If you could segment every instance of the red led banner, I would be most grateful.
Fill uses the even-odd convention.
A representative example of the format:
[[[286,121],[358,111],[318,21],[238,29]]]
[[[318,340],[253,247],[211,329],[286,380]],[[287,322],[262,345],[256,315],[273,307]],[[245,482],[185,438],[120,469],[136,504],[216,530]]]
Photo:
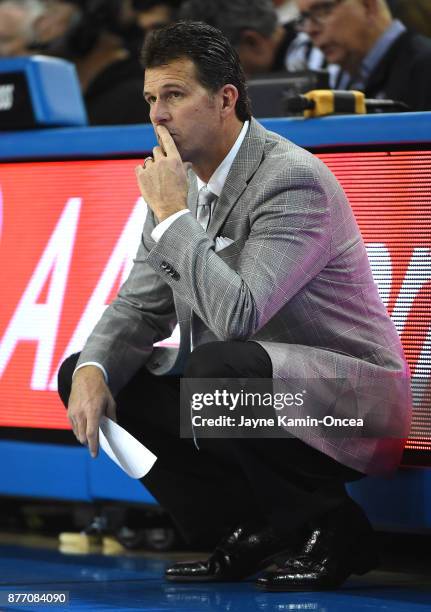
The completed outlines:
[[[343,185],[356,216],[366,245],[375,281],[378,285],[380,294],[398,330],[411,371],[414,411],[411,430],[407,448],[431,450],[431,207],[431,152],[405,152],[338,154],[320,155]]]
[[[88,334],[128,273],[137,247],[146,210],[140,200],[134,177],[135,160],[97,161],[0,164],[0,284],[2,292],[0,311],[0,426],[68,429],[65,413],[55,392],[57,368],[66,355],[80,350]],[[396,325],[403,343],[412,374],[415,411],[409,448],[431,448],[431,152],[409,152],[379,153],[329,153],[320,156],[334,172],[347,192],[365,240],[374,276],[382,298]]]

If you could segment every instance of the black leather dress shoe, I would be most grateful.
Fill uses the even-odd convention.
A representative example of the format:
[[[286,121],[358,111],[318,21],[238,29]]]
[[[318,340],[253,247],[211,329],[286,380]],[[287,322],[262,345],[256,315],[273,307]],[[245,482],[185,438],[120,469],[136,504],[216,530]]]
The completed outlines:
[[[206,561],[179,562],[166,569],[165,576],[167,580],[179,582],[218,582],[239,581],[270,565],[276,558],[291,551],[292,537],[280,539],[271,527],[264,527],[250,523],[245,525],[241,525],[227,536],[221,540],[214,551]]]
[[[332,589],[336,589],[352,574],[364,574],[378,566],[378,559],[374,533],[370,524],[362,510],[353,501],[330,513],[312,525],[305,544],[298,555],[287,558],[280,569],[264,573],[257,581],[257,586],[268,591],[308,591]]]

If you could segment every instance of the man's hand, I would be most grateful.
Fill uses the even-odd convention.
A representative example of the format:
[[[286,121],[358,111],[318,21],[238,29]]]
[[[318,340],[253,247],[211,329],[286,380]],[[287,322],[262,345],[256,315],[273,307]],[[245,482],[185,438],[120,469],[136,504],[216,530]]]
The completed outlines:
[[[147,158],[144,166],[140,165],[135,168],[139,188],[144,199],[156,216],[159,222],[179,211],[187,208],[188,179],[187,172],[189,165],[183,163],[175,143],[165,126],[157,126],[157,133],[160,145],[153,149],[153,158]]]
[[[68,418],[73,428],[74,434],[81,443],[87,445],[92,456],[97,457],[99,447],[98,430],[101,417],[105,415],[116,422],[116,404],[106,383],[101,369],[95,366],[89,365],[79,369],[74,376],[68,406]]]

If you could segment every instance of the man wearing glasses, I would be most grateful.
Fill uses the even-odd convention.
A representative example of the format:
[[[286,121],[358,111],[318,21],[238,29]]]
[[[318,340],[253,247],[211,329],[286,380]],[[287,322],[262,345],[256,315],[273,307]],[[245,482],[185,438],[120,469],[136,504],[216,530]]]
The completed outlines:
[[[429,67],[431,63],[431,40],[425,37],[408,31],[400,21],[393,19],[386,0],[297,0],[300,14],[296,22],[297,29],[308,34],[315,45],[322,50],[328,62],[339,64],[343,70],[338,83],[338,89],[354,89],[364,91],[367,97],[390,99],[403,102],[413,111],[431,110],[431,82],[429,78]]]

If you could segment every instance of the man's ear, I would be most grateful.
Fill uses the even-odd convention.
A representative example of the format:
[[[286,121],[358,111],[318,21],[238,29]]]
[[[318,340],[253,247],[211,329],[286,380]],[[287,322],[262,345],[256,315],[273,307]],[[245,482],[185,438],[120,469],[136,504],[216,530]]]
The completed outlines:
[[[239,95],[238,90],[234,85],[230,84],[226,84],[220,89],[221,109],[220,108],[222,116],[227,116],[234,112],[235,112],[236,103]]]

